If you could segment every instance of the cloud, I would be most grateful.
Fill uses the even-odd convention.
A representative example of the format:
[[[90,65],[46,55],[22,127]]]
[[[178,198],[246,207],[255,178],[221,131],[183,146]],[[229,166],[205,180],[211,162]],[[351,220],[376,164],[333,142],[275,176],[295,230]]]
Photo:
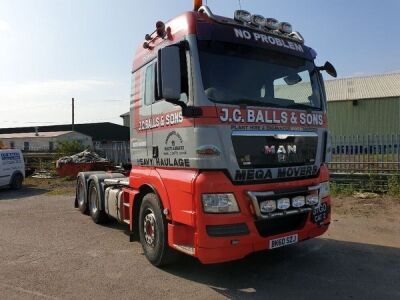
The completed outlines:
[[[20,83],[0,83],[0,127],[29,126],[33,124],[62,124],[70,122],[71,108],[71,98],[75,97],[75,119],[77,123],[108,121],[117,123],[121,123],[119,115],[129,110],[129,90],[129,86],[125,86],[118,82],[110,80],[86,79],[81,79],[77,80],[57,80],[35,81]]]
[[[1,20],[0,18],[0,32],[9,32],[11,31],[11,27],[9,23],[4,20]]]
[[[77,95],[79,94],[88,92],[95,89],[104,88],[109,88],[115,85],[114,81],[86,79],[80,80],[59,80],[37,81],[6,85],[0,85],[0,97],[9,101],[12,100],[19,100],[24,101],[40,97],[53,97],[57,98],[60,97]]]

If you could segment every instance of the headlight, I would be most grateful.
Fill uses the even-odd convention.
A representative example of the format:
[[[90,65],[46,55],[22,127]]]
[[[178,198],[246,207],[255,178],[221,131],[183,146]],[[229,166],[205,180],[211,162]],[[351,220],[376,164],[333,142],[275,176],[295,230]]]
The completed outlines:
[[[329,181],[325,182],[324,182],[320,184],[320,198],[324,198],[330,195],[330,188]]]
[[[223,193],[219,194],[203,194],[202,197],[203,208],[204,212],[209,213],[228,213],[239,212],[239,208],[236,201],[235,196],[231,193]]]
[[[276,205],[276,201],[274,200],[268,200],[260,203],[260,211],[263,213],[270,213],[276,210],[277,206]]]

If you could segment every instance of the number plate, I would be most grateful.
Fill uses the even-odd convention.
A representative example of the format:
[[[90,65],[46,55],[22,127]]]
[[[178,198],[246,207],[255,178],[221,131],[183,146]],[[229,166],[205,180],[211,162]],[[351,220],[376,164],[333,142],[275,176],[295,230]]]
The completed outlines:
[[[326,203],[322,203],[317,207],[313,209],[312,214],[312,222],[318,224],[324,223],[322,222],[326,219],[327,219],[329,214],[330,208]]]
[[[293,234],[295,235],[292,235],[276,239],[270,240],[269,243],[269,248],[272,249],[278,248],[292,244],[297,243],[298,241],[298,234]]]

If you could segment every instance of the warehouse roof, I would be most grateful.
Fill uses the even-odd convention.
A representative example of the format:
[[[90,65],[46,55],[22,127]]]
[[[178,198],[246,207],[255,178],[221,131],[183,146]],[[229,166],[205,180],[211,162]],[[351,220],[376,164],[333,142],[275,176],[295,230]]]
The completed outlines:
[[[95,141],[129,141],[129,128],[124,126],[108,122],[98,123],[74,124],[74,131],[90,136]],[[60,125],[40,126],[38,130],[42,132],[68,131],[71,130],[71,124],[66,125]],[[0,128],[0,134],[13,133],[22,133],[35,132],[35,127],[20,127],[18,128]]]
[[[331,80],[325,81],[326,90],[328,101],[337,101],[378,98],[400,97],[400,72],[396,73],[382,74],[359,77],[355,77]]]
[[[0,138],[6,139],[9,138],[47,138],[58,137],[67,134],[75,132],[73,131],[58,131],[56,132],[39,132],[36,134],[35,132],[17,133],[8,133],[0,134]]]

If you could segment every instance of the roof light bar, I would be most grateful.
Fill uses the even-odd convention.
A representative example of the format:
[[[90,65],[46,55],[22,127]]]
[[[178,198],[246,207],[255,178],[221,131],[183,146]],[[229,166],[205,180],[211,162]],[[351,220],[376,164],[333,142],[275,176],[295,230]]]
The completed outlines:
[[[237,21],[245,23],[249,23],[251,22],[251,18],[252,16],[248,11],[244,10],[236,10],[234,14],[234,19]]]
[[[278,31],[275,33],[282,33],[292,38],[297,40],[301,43],[304,43],[304,39],[299,32],[294,32],[291,24],[287,22],[280,22],[274,18],[266,18],[261,15],[255,14],[253,15],[249,12],[245,10],[236,10],[234,14],[234,20],[241,23],[245,25],[252,25],[258,27],[261,29],[267,29],[271,31]]]
[[[259,15],[252,15],[251,18],[251,23],[256,26],[263,27],[265,26],[266,20],[263,16]]]
[[[279,28],[279,24],[278,20],[277,20],[273,18],[267,18],[265,23],[265,27],[266,27],[271,30],[277,30]]]
[[[284,33],[288,34],[292,33],[292,25],[290,23],[284,22],[280,22],[279,25],[279,30]]]

